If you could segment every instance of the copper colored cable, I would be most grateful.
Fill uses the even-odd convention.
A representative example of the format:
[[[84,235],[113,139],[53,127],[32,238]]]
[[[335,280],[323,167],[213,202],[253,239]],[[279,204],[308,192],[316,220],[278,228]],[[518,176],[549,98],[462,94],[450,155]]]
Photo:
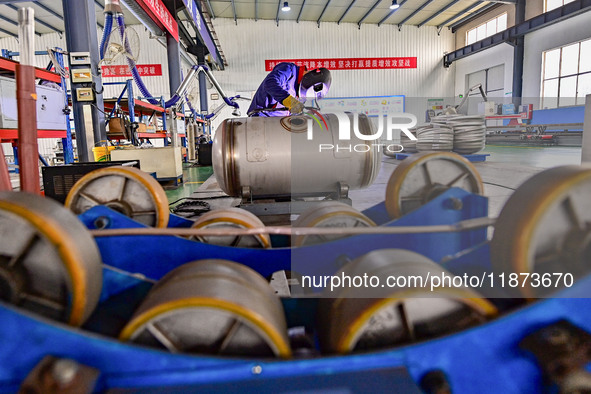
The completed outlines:
[[[17,94],[18,122],[18,155],[20,179],[20,186],[22,191],[40,194],[40,189],[38,155],[36,103],[37,98],[35,84],[35,67],[27,65],[17,65],[16,72]]]

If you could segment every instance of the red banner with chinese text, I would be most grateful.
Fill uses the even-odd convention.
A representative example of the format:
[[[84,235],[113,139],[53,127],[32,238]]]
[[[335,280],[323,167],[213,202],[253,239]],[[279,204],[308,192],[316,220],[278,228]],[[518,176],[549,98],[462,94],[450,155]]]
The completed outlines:
[[[102,76],[107,78],[112,77],[132,77],[129,67],[126,65],[114,65],[112,66],[102,66]],[[160,64],[146,64],[144,65],[137,65],[138,73],[139,71],[140,76],[162,76],[162,68]]]
[[[323,59],[297,59],[275,60],[265,60],[265,67],[266,71],[270,71],[278,64],[282,62],[287,62],[294,63],[299,66],[305,66],[309,69],[323,67],[331,70],[374,69],[417,69],[417,57],[387,57],[385,58],[345,58]]]

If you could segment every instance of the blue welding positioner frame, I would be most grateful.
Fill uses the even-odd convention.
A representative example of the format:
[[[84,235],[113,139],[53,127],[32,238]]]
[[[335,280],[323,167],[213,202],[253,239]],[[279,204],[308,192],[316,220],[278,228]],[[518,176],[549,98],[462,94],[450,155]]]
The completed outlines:
[[[519,347],[520,341],[534,331],[563,320],[591,333],[591,299],[587,299],[591,276],[584,277],[571,288],[560,292],[555,298],[541,300],[504,314],[494,320],[454,334],[401,347],[348,355],[285,360],[236,358],[196,355],[174,354],[117,341],[118,330],[153,284],[144,278],[157,280],[172,269],[188,261],[205,258],[224,258],[245,264],[265,276],[275,271],[289,268],[294,249],[299,249],[319,273],[337,270],[335,258],[343,254],[353,258],[375,249],[400,247],[418,251],[436,261],[452,272],[480,272],[492,269],[485,228],[465,232],[445,233],[393,234],[368,238],[357,236],[303,248],[281,248],[266,250],[233,248],[210,245],[173,236],[140,235],[95,237],[104,262],[103,289],[99,306],[82,331],[0,303],[0,365],[0,392],[14,392],[30,370],[46,355],[69,358],[98,369],[100,373],[97,391],[113,388],[134,389],[143,392],[154,392],[165,389],[169,392],[216,391],[248,393],[309,391],[325,393],[383,391],[419,392],[416,384],[429,371],[443,371],[454,393],[541,393],[544,388],[544,377],[533,356]],[[450,189],[417,210],[395,221],[388,221],[383,203],[364,211],[366,215],[384,226],[451,224],[464,220],[487,216],[488,199],[457,189]],[[98,219],[109,228],[144,227],[114,211],[100,205],[79,216],[90,229]],[[288,324],[295,310],[306,306],[309,315],[314,315],[314,299],[283,299]],[[463,208],[452,210],[446,202],[451,198],[460,198]],[[187,228],[188,221],[172,216],[171,226]]]

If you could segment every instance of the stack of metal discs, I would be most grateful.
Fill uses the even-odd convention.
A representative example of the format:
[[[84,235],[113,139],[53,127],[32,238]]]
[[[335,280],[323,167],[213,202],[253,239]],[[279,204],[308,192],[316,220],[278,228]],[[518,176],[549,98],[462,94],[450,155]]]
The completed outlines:
[[[414,141],[409,138],[405,133],[401,133],[400,136],[400,144],[401,144],[403,148],[405,153],[416,153],[417,151],[417,142],[415,139]],[[410,131],[416,138],[416,130],[410,130]]]
[[[453,148],[453,143],[454,137],[452,128],[444,125],[438,125],[431,124],[421,127],[419,127],[416,132],[417,136],[416,148],[418,152],[429,151],[451,151]]]
[[[486,132],[485,117],[480,115],[472,115],[468,116],[458,115],[446,115],[432,118],[432,123],[436,125],[444,125],[453,129],[454,140],[453,143],[453,151],[462,154],[472,154],[481,151],[485,146],[485,134]]]

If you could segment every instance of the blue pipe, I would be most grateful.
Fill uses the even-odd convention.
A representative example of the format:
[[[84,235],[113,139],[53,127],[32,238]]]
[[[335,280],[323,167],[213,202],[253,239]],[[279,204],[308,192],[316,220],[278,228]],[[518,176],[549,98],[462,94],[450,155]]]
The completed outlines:
[[[42,155],[39,153],[38,155],[39,159],[41,162],[45,167],[49,167],[49,166],[48,162],[44,159]]]
[[[104,57],[105,53],[108,43],[108,39],[112,29],[113,15],[109,13],[108,13],[106,14],[105,15],[105,23],[101,43],[99,48],[100,52],[100,59],[102,60]]]
[[[179,95],[175,94],[171,99],[165,102],[165,108],[168,108],[176,105],[181,98]]]
[[[148,98],[148,100],[151,104],[158,105],[158,101],[149,97],[153,97],[152,96],[147,89],[140,76],[135,63],[131,58],[126,58],[129,66],[134,80],[140,91],[143,96]],[[121,39],[124,40],[125,26],[124,19],[123,15],[117,15],[117,23],[119,27],[120,31]],[[124,45],[127,52],[131,53],[128,41],[125,39]]]
[[[224,98],[225,103],[230,106],[235,107],[233,108],[239,109],[239,105],[233,100],[240,98],[240,94],[229,98],[225,97]],[[216,116],[219,111],[217,113],[214,109],[214,112],[210,113],[211,114],[204,115],[204,120],[208,120]],[[193,108],[189,105],[191,109]]]
[[[233,101],[231,100],[240,96],[235,96],[231,98],[225,97],[223,97],[225,103],[229,106],[231,106],[237,109],[239,109],[239,104]]]
[[[132,76],[142,95],[153,105],[158,105],[161,103],[152,96],[143,82],[137,69],[135,61],[128,57],[127,60]],[[176,92],[169,100],[164,103],[164,108],[169,108],[177,104],[182,99]],[[124,37],[125,28],[124,15],[117,15],[117,24],[118,24],[122,41],[123,41]],[[237,109],[239,108],[238,104],[232,101],[233,98],[229,98],[222,96],[226,104]],[[125,37],[124,47],[127,52],[131,54],[131,49],[128,41]],[[111,19],[112,23],[112,14],[110,18],[107,16],[106,25],[108,24],[108,20]],[[208,73],[208,68],[204,65],[201,66]],[[193,66],[194,70],[200,66]]]
[[[192,105],[189,101],[188,99],[187,101],[186,101],[189,108],[189,109],[195,118],[197,118],[197,113]]]
[[[150,98],[154,96],[152,96],[140,76],[135,63],[131,58],[127,58],[128,64],[130,68],[133,78],[141,93],[152,104],[157,105],[161,104],[156,99]],[[120,29],[120,34],[123,41],[124,36],[125,28],[124,18],[122,14],[117,17],[117,22]],[[165,102],[165,109],[173,106],[182,98],[176,94],[171,98],[171,99]],[[127,52],[131,53],[131,51],[128,42],[126,38],[124,44]]]
[[[234,99],[238,98],[241,96],[228,97],[224,94],[222,89],[221,88],[217,83],[210,70],[205,64],[202,64],[197,66],[193,66],[193,69],[197,69],[201,68],[206,74],[210,79],[210,80],[214,85],[220,94],[221,94],[224,101],[228,106],[231,106],[237,109],[239,109],[239,107],[238,103],[234,102]]]
[[[74,156],[72,138],[72,133],[70,121],[70,115],[68,110],[65,115],[66,117],[66,138],[62,138],[62,144],[65,164],[69,164],[74,163]],[[57,52],[55,53],[55,57],[58,65],[63,69],[65,68],[64,61],[64,56],[60,48],[56,48]],[[67,84],[64,76],[62,74],[61,79],[61,86],[65,93],[65,107],[68,108],[69,103],[67,91]]]
[[[105,125],[107,125],[112,117],[114,116],[117,106],[118,105],[119,105],[123,97],[127,90],[128,86],[127,83],[126,85],[116,101],[116,105],[114,105],[108,116],[105,121]]]

